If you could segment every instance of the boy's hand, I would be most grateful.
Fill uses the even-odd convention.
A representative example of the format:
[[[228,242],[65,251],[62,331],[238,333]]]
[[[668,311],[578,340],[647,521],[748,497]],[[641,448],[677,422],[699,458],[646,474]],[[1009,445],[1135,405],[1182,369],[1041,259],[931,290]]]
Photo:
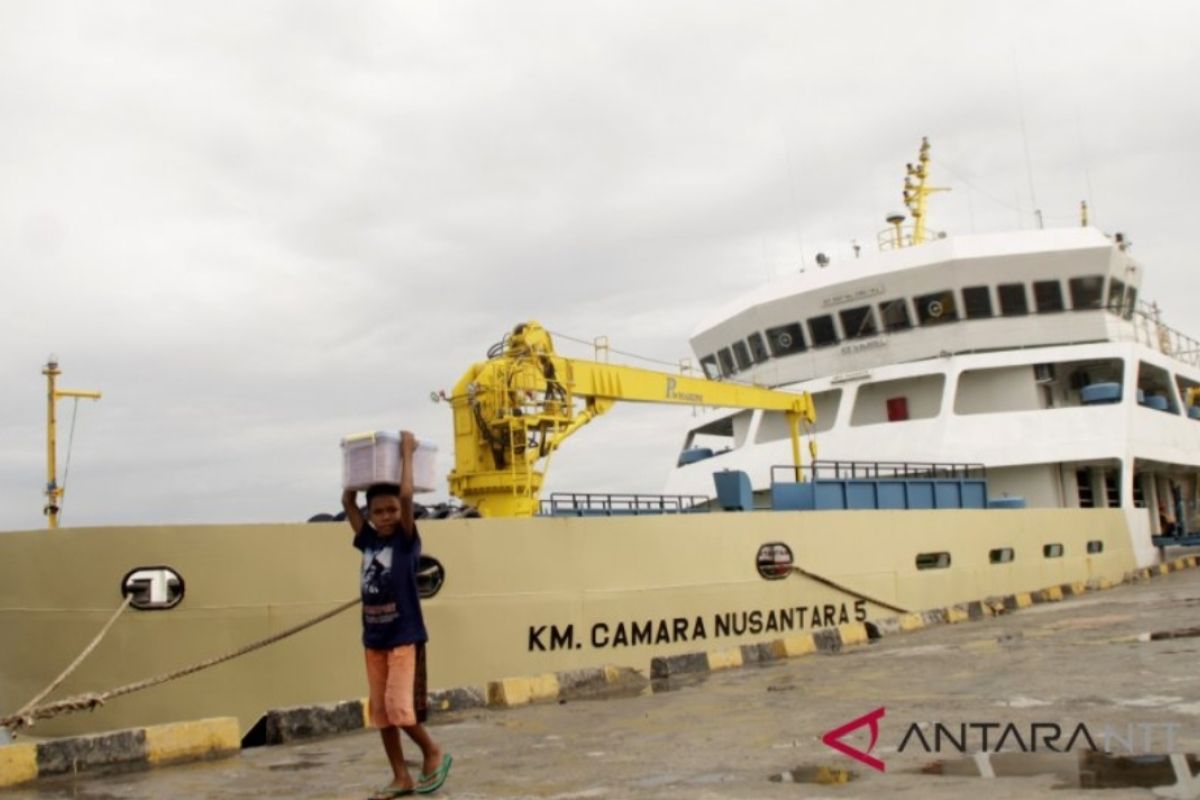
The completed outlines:
[[[401,447],[402,453],[411,454],[415,448],[415,437],[410,431],[401,431]]]
[[[351,505],[356,505],[357,491],[350,489],[345,489],[342,494],[342,502],[344,506],[348,504]]]

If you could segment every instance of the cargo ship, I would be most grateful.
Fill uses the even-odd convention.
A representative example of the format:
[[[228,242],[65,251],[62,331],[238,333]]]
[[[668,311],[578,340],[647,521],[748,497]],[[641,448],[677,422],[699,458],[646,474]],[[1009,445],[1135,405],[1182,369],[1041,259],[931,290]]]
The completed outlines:
[[[459,381],[448,400],[456,439],[450,488],[471,510],[418,523],[424,544],[422,579],[431,687],[449,688],[603,664],[647,670],[650,658],[748,644],[919,610],[1093,579],[1120,580],[1127,571],[1157,562],[1164,547],[1194,543],[1200,439],[1198,346],[1171,329],[1137,297],[1143,273],[1124,240],[1087,226],[956,238],[925,229],[928,145],[905,179],[912,222],[893,216],[875,254],[753,291],[701,324],[690,342],[705,375],[669,374],[559,356],[548,333],[533,321],[517,326]],[[358,557],[345,522],[87,527],[5,533],[0,545],[0,717],[23,706],[73,660],[122,603],[129,605],[97,647],[52,697],[106,689],[183,667],[281,631],[357,597]],[[46,736],[232,714],[249,731],[268,709],[358,698],[365,688],[357,612],[352,610],[242,658],[108,702],[95,710],[39,721],[33,731]],[[549,457],[579,428],[626,401],[693,405],[703,415],[682,434],[679,458],[662,494],[541,493]]]

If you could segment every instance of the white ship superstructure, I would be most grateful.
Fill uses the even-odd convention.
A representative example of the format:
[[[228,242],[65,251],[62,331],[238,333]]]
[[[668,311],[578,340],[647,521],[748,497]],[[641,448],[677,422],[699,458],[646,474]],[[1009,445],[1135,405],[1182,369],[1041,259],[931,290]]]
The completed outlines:
[[[1154,554],[1151,537],[1196,530],[1200,435],[1200,344],[1165,326],[1154,308],[1137,299],[1144,272],[1120,234],[1110,237],[1091,227],[935,238],[918,246],[900,247],[799,274],[749,293],[700,325],[690,342],[708,377],[812,392],[817,412],[816,434],[822,460],[922,463],[975,463],[985,465],[991,498],[1018,497],[1032,507],[1120,507],[1126,510],[1139,560],[1149,563]],[[667,493],[711,495],[713,469],[745,470],[765,506],[774,466],[789,463],[787,428],[780,414],[757,411],[705,414],[688,431],[679,465],[668,480]]]

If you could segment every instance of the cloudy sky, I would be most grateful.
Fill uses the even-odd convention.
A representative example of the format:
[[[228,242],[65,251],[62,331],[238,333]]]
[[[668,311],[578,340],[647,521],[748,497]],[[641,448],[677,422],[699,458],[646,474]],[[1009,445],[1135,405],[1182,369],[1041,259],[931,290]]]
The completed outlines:
[[[104,398],[79,405],[63,521],[66,525],[297,520],[337,506],[341,435],[404,426],[441,446],[443,471],[451,467],[449,409],[430,403],[516,321],[538,319],[554,332],[586,340],[604,333],[618,349],[674,363],[698,320],[734,295],[810,265],[819,249],[841,258],[852,239],[871,247],[924,134],[933,141],[933,183],[954,188],[934,200],[930,224],[953,233],[1033,227],[1035,205],[1050,225],[1076,225],[1078,201],[1088,198],[1098,227],[1127,232],[1148,269],[1142,295],[1163,300],[1171,324],[1200,336],[1192,222],[1200,167],[1200,8],[1191,2],[716,2],[66,3],[11,0],[0,7],[0,531],[43,527],[45,393],[41,365],[57,353],[67,387],[102,390]],[[620,406],[569,442],[552,464],[550,488],[656,491],[675,457],[687,410]],[[60,463],[65,457],[73,402],[64,400]],[[583,357],[590,349],[562,340],[560,350]]]

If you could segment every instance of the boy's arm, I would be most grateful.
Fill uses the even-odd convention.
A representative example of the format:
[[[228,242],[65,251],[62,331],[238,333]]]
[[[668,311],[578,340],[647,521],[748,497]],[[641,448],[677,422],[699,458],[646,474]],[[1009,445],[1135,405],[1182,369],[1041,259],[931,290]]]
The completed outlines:
[[[415,528],[413,497],[413,461],[415,446],[415,439],[412,433],[407,431],[401,431],[401,453],[402,457],[400,495],[400,502],[401,524],[405,535],[410,539],[413,535]]]
[[[346,515],[347,522],[351,525],[356,536],[362,529],[365,520],[357,504],[357,491],[348,489],[343,491],[342,498],[342,505]]]

